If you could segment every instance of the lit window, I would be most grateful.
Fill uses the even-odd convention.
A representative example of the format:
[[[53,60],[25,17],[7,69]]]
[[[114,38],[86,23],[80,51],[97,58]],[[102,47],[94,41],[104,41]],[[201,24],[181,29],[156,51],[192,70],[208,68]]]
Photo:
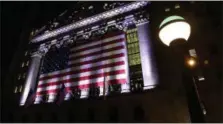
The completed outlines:
[[[15,93],[17,93],[18,89],[18,87],[16,85],[14,92]]]
[[[21,75],[19,73],[18,80],[22,79],[21,78]]]
[[[180,7],[179,3],[178,5],[177,3],[175,6],[175,9],[179,9]]]
[[[24,67],[24,61],[21,66],[22,67]]]
[[[23,76],[24,79],[26,77],[26,73],[24,73]]]
[[[28,55],[28,51],[26,51],[25,54],[26,57]]]
[[[23,86],[20,86],[19,92],[22,92]]]
[[[165,12],[169,12],[170,10],[171,9],[167,8],[166,7]]]
[[[207,60],[205,60],[204,63],[206,65],[210,62]]]
[[[29,64],[29,61],[27,61],[26,66],[30,65]]]
[[[89,8],[89,10],[95,8],[93,6],[89,6],[88,10]]]

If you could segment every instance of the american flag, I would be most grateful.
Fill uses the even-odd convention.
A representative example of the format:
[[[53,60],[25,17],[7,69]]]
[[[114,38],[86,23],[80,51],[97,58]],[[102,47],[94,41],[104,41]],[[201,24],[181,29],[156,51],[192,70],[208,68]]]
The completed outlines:
[[[102,38],[87,43],[83,43],[77,44],[68,48],[64,47],[57,50],[51,51],[46,55],[42,66],[37,88],[36,95],[35,103],[41,102],[43,96],[48,96],[48,102],[55,102],[63,86],[65,90],[65,99],[72,96],[72,91],[76,88],[80,89],[80,94],[81,98],[88,97],[89,94],[88,89],[93,85],[100,89],[100,95],[104,95],[108,91],[104,85],[117,84],[123,85],[127,83],[128,84],[128,72],[127,54],[125,34],[124,32],[117,32],[104,35]]]

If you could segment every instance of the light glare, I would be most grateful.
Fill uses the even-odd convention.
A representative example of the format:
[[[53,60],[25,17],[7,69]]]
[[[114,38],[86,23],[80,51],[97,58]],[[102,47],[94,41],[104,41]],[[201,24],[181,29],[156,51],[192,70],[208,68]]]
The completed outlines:
[[[191,32],[191,28],[189,24],[185,22],[174,22],[172,23],[167,25],[163,28],[161,29],[159,33],[159,37],[164,44],[168,46],[169,46],[172,41],[176,39],[180,39],[181,38],[186,40],[187,41],[189,37]]]
[[[189,59],[187,62],[187,63],[190,67],[194,67],[196,65],[196,61],[193,59]]]

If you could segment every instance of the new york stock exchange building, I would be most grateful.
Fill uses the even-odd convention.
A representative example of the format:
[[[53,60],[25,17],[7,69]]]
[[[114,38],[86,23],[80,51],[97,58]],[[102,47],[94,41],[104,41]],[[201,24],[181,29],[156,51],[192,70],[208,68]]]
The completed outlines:
[[[151,37],[150,24],[150,6],[151,2],[145,1],[140,1],[136,2],[100,2],[93,4],[95,2],[84,2],[76,4],[79,10],[72,9],[58,15],[58,18],[66,17],[64,23],[55,20],[39,29],[32,32],[32,37],[29,42],[29,48],[24,52],[28,59],[23,62],[21,66],[26,68],[25,73],[18,74],[15,80],[18,82],[15,86],[13,106],[5,117],[11,122],[190,122],[188,110],[185,98],[180,91],[172,92],[170,87],[166,87],[161,85],[170,82],[174,82],[174,79],[168,78],[168,75],[163,75],[159,73],[154,42]],[[165,64],[165,58],[161,61]],[[165,66],[165,69],[171,69]],[[175,82],[179,82],[178,78]],[[84,14],[85,11],[89,11]]]

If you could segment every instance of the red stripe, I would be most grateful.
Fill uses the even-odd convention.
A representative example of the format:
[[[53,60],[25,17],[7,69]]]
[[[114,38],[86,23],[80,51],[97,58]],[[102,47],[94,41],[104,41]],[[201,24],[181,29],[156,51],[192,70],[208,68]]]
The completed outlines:
[[[108,49],[105,49],[91,53],[87,54],[74,57],[71,57],[70,60],[74,60],[87,57],[99,54],[113,51],[117,50],[124,49],[124,48],[123,44],[122,46],[119,46]]]
[[[67,87],[66,90],[67,91],[71,91],[76,88],[82,89],[89,88],[93,86],[95,86],[99,87],[104,85],[104,82],[94,82],[94,83],[82,85],[75,86],[71,87]],[[108,83],[108,85],[115,84],[123,84],[127,82],[126,79],[113,79],[115,80],[110,80],[105,83]]]
[[[89,64],[99,62],[105,60],[117,58],[125,56],[124,55],[124,53],[120,53],[118,54],[112,55],[99,58],[92,60],[80,62],[78,63],[70,64],[70,66],[75,67],[75,66],[79,66]]]
[[[37,92],[37,95],[41,95],[46,94],[55,93],[55,94],[59,92],[60,90],[61,89],[57,89],[53,90],[49,90],[45,91]]]
[[[79,50],[69,52],[72,53],[70,54],[75,53],[82,52],[83,51],[92,49],[104,46],[116,43],[121,42],[125,41],[124,40],[122,37],[121,39],[119,39],[112,41],[100,44],[98,44],[84,48],[79,49]],[[79,46],[78,45],[78,47],[79,47]]]
[[[49,79],[59,77],[57,78],[64,76],[75,74],[80,73],[87,72],[91,71],[105,68],[109,67],[120,66],[118,65],[123,65],[126,63],[124,61],[120,61],[118,62],[113,63],[102,65],[101,65],[89,68],[82,69],[68,72],[58,74],[50,76],[43,77],[39,79],[41,81]]]
[[[82,85],[75,86],[67,88],[66,87],[66,91],[71,91],[75,88],[83,89],[88,88],[90,88],[92,86],[99,86],[97,87],[102,86],[103,86],[104,82],[94,82],[94,83]],[[112,84],[123,84],[127,82],[126,79],[117,79],[119,80],[115,79],[114,80],[110,80],[105,83],[108,83],[109,85]],[[53,90],[50,90],[37,92],[37,95],[40,95],[52,93],[57,93],[62,89],[57,89]]]
[[[116,70],[118,71],[113,71],[109,72],[101,73],[88,76],[78,77],[65,80],[54,82],[46,82],[48,83],[38,85],[38,88],[41,88],[51,86],[57,85],[65,83],[71,83],[85,80],[89,80],[94,78],[98,78],[100,77],[114,75],[121,74],[125,73],[125,70]]]

